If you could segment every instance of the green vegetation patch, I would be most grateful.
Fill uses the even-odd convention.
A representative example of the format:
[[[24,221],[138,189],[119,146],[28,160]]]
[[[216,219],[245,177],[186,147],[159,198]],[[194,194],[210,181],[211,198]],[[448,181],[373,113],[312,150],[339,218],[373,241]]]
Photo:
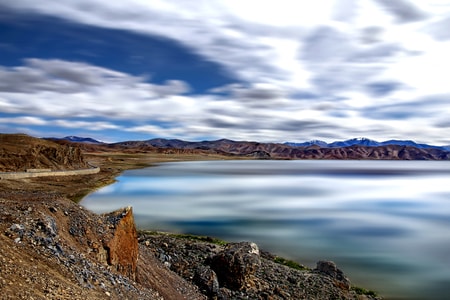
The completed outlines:
[[[365,295],[370,296],[377,297],[377,293],[375,291],[369,290],[359,287],[354,286],[350,289],[354,291],[359,295]]]
[[[155,235],[162,235],[169,236],[174,238],[188,240],[193,241],[210,243],[222,246],[224,246],[228,244],[229,243],[225,241],[217,238],[206,236],[202,236],[190,234],[181,234],[164,232],[156,231],[152,231],[143,230],[139,231],[140,234]]]
[[[172,236],[177,238],[190,240],[194,241],[198,241],[210,243],[215,244],[222,246],[224,246],[228,244],[229,243],[225,241],[217,238],[206,236],[201,236],[189,234],[176,234],[172,235]]]
[[[302,265],[292,260],[290,260],[280,257],[276,256],[273,261],[276,263],[298,270],[304,271],[306,270],[310,270],[309,268]]]

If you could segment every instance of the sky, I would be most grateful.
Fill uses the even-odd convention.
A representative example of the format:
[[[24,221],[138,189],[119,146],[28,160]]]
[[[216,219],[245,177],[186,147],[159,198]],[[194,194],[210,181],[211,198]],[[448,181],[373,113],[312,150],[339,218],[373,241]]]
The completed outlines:
[[[290,0],[134,0],[120,1],[98,0],[0,0],[0,133],[25,133],[39,137],[60,137],[71,135],[94,138],[106,142],[159,138],[177,138],[191,141],[227,139],[267,142],[297,142],[320,139],[329,142],[361,137],[382,141],[392,139],[407,139],[437,145],[450,145],[450,0],[330,0],[312,1]]]

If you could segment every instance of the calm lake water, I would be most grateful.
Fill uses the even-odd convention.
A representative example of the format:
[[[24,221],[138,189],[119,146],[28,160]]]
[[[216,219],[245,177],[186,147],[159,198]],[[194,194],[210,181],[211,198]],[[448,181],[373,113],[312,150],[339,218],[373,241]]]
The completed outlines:
[[[315,262],[322,259],[333,260],[350,278],[353,284],[377,291],[387,299],[450,299],[450,162],[408,161],[308,161],[222,161],[166,163],[150,168],[128,171],[118,178],[118,182],[102,189],[86,197],[81,204],[90,210],[101,213],[129,205],[133,206],[137,226],[142,229],[154,229],[214,236],[232,241],[254,241],[263,249],[293,259],[310,267],[315,267]]]

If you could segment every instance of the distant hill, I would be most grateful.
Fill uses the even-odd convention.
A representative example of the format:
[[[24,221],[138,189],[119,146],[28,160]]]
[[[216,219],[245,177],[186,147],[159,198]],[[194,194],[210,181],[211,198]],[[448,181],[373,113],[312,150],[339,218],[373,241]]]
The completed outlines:
[[[103,144],[103,143],[99,141],[89,137],[68,136],[67,136],[66,137],[60,138],[52,137],[48,138],[44,138],[44,139],[51,140],[62,140],[79,143],[98,144]]]
[[[450,147],[446,146],[437,146],[417,143],[413,141],[409,140],[389,140],[380,142],[365,138],[356,138],[343,141],[336,141],[331,143],[327,143],[323,141],[317,140],[310,141],[306,142],[297,143],[293,142],[287,142],[283,144],[295,147],[307,147],[311,146],[316,145],[322,148],[333,148],[355,146],[365,146],[370,147],[389,146],[393,145],[404,146],[409,146],[421,149],[431,149],[450,150]]]
[[[0,134],[0,172],[9,172],[24,171],[28,169],[41,169],[66,170],[88,168],[88,164],[84,161],[80,147],[73,145],[61,145],[49,140],[36,138],[23,134]]]
[[[167,154],[215,154],[264,159],[346,159],[419,160],[450,160],[449,148],[416,143],[412,141],[394,140],[379,142],[364,138],[328,143],[319,140],[302,143],[264,143],[248,141],[235,141],[227,139],[193,142],[176,139],[168,139],[158,138],[140,141],[126,141],[115,143],[92,143],[89,138],[72,138],[67,137],[56,141],[63,145],[75,143],[85,151],[89,152],[108,151],[121,151],[131,153],[142,152],[155,152]]]
[[[225,139],[211,141],[189,142],[176,139],[152,139],[144,141],[130,141],[114,143],[115,147],[124,147],[128,149],[144,148],[175,149],[185,149],[220,152],[224,154],[240,156],[245,156],[268,159],[374,159],[403,160],[445,160],[450,159],[450,152],[442,147],[431,146],[405,141],[389,141],[380,143],[366,139],[355,139],[327,144],[324,142],[316,141],[310,144],[294,144],[264,143],[244,141],[236,141]]]

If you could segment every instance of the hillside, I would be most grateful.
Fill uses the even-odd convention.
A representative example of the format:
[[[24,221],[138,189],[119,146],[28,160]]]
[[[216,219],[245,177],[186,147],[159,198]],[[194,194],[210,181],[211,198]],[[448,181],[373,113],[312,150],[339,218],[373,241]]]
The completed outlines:
[[[25,171],[29,169],[69,170],[87,168],[88,166],[83,157],[80,148],[73,145],[62,145],[46,140],[36,138],[22,134],[0,134],[0,172],[14,172]]]

